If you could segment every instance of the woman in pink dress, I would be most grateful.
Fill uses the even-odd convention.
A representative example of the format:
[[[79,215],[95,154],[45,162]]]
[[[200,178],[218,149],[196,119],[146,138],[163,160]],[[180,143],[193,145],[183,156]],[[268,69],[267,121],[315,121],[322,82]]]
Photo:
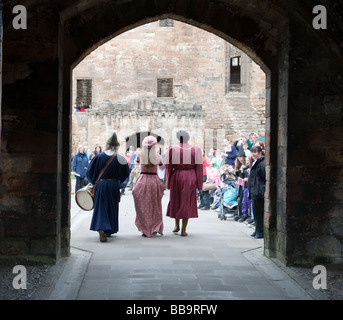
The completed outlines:
[[[180,142],[179,145],[169,147],[168,151],[165,157],[166,175],[166,185],[167,189],[170,189],[170,199],[167,210],[167,216],[175,219],[175,227],[173,232],[177,232],[180,231],[180,218],[182,221],[181,236],[187,236],[186,228],[188,223],[189,218],[198,218],[196,193],[196,189],[201,190],[203,185],[203,162],[201,149],[198,147],[193,147],[188,143],[189,135],[187,132],[181,130],[177,132],[177,137]]]
[[[163,236],[162,204],[161,202],[164,191],[164,185],[158,177],[157,174],[157,166],[163,166],[163,164],[161,156],[157,154],[156,146],[157,142],[156,138],[152,136],[148,136],[143,139],[142,146],[143,147],[141,153],[137,155],[137,161],[141,166],[141,173],[132,192],[136,211],[136,219],[135,223],[139,231],[142,232],[142,236],[149,237],[158,233]]]

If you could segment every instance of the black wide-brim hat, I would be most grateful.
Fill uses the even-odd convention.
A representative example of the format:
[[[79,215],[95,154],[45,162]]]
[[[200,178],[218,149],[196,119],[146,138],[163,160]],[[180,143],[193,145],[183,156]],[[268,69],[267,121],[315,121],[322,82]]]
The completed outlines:
[[[183,142],[187,142],[190,138],[189,134],[187,134],[189,133],[183,130],[179,130],[178,132],[177,130],[176,136],[179,141],[180,141],[182,136],[183,140],[182,138]]]
[[[239,150],[238,154],[237,152],[237,157],[242,156],[242,157],[246,157],[246,155],[244,151],[245,150]]]

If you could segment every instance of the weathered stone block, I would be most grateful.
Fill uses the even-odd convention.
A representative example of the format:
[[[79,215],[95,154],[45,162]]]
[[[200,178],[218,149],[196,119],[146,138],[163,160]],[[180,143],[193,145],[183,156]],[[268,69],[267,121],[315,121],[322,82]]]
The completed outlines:
[[[306,248],[306,254],[309,258],[313,260],[313,264],[320,263],[325,263],[325,264],[337,262],[342,262],[342,259],[340,257],[343,249],[340,241],[336,237],[327,235],[329,236],[320,236],[316,238],[313,238],[307,241]]]

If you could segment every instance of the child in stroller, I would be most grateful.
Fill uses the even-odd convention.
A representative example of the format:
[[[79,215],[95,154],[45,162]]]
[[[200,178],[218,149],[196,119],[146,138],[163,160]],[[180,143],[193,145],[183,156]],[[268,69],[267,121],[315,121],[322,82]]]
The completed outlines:
[[[234,168],[228,165],[224,165],[221,169],[222,173],[220,180],[221,180],[221,187],[216,189],[213,195],[214,199],[213,203],[212,208],[219,207],[219,211],[218,218],[221,220],[225,220],[230,217],[238,216],[239,211],[238,210],[237,193],[238,195],[238,187],[236,183],[236,177],[234,173]]]

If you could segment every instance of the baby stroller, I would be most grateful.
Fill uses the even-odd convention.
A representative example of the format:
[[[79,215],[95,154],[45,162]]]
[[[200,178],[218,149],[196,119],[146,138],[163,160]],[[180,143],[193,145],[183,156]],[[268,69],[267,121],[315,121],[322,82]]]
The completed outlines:
[[[235,179],[229,178],[223,181],[224,185],[222,189],[222,195],[220,205],[220,211],[217,217],[221,220],[227,220],[227,218],[232,218],[239,215],[239,211],[237,199],[237,189],[238,189],[236,184]]]

